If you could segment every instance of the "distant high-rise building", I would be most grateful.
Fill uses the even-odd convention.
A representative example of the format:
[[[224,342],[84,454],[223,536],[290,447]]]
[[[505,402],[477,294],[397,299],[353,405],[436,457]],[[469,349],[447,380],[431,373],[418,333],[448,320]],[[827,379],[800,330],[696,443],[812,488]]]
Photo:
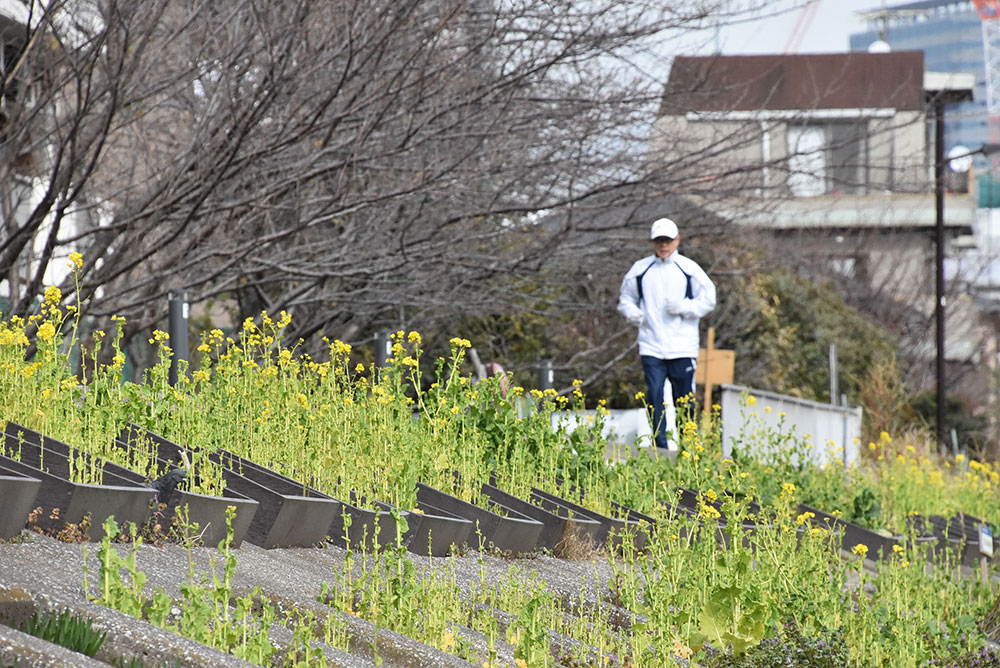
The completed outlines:
[[[860,13],[868,22],[868,31],[850,35],[850,47],[852,51],[867,50],[875,41],[884,40],[892,50],[923,50],[925,54],[925,66],[928,71],[969,73],[975,75],[974,101],[949,107],[946,115],[945,140],[947,150],[959,145],[973,149],[995,140],[991,140],[987,104],[985,59],[981,19],[973,2],[966,0],[925,0],[875,8]]]

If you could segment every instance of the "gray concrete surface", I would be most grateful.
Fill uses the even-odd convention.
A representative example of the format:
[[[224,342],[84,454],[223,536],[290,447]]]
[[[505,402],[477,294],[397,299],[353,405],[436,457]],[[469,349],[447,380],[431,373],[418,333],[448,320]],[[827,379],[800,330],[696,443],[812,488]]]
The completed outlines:
[[[220,667],[250,665],[236,658],[114,610],[88,601],[84,595],[84,550],[88,551],[90,590],[97,586],[97,544],[66,544],[38,534],[24,532],[19,542],[0,543],[0,624],[18,625],[35,610],[54,611],[69,609],[91,620],[95,628],[108,635],[93,663],[59,663],[63,651],[1,625],[5,665],[20,653],[54,658],[38,659],[40,666],[116,664],[120,659],[140,658],[145,666]],[[233,596],[244,596],[257,586],[281,610],[311,610],[323,618],[330,608],[318,601],[323,583],[334,583],[336,572],[343,570],[346,552],[337,547],[262,549],[246,542],[235,553],[237,564],[233,582]],[[484,578],[491,584],[499,582],[512,567],[536,576],[570,608],[607,605],[611,568],[600,554],[584,561],[567,561],[549,556],[512,560],[471,551],[449,559],[407,555],[419,571],[454,570],[454,581],[467,598]],[[372,646],[376,646],[385,668],[460,668],[474,665],[452,655],[380,627],[354,616],[341,614],[351,637],[349,652],[319,645],[329,665],[351,668],[374,665]],[[192,566],[199,574],[211,574],[212,564],[221,578],[224,566],[220,552],[213,548],[193,548],[190,552],[177,545],[157,546],[141,545],[137,553],[137,568],[148,576],[144,590],[148,598],[158,587],[176,600]],[[450,630],[465,640],[479,657],[489,656],[487,637],[454,622]],[[275,624],[270,633],[271,642],[282,649],[293,639],[290,629]],[[501,662],[512,666],[514,648],[501,640],[495,643]],[[569,639],[553,637],[553,651],[557,656],[576,647]],[[501,632],[511,620],[497,610]],[[115,545],[124,557],[132,546]],[[622,617],[623,626],[632,622]]]

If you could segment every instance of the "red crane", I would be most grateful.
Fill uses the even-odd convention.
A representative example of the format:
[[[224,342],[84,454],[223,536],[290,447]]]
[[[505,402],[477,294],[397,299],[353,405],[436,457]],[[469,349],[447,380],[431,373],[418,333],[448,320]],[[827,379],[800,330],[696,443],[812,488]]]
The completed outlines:
[[[991,139],[994,142],[1000,141],[1000,0],[973,0],[982,21],[982,29],[984,56],[985,82]]]
[[[784,49],[784,54],[790,54],[797,53],[802,41],[815,17],[821,0],[809,0],[798,15],[796,22],[786,43]]]

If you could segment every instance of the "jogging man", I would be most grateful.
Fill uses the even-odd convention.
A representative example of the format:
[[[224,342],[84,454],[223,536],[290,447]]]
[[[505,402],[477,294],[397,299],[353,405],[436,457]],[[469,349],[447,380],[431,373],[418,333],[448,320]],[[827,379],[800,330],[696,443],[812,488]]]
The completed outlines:
[[[665,383],[669,381],[674,405],[682,397],[693,394],[695,390],[694,377],[699,345],[699,319],[715,309],[717,288],[697,263],[677,252],[680,239],[677,225],[668,218],[660,218],[651,225],[650,240],[655,253],[634,263],[622,281],[618,310],[630,323],[638,328],[638,344],[646,381],[648,403],[652,408],[652,424],[656,447],[664,448],[668,446],[667,432],[673,431],[673,426],[665,423]]]

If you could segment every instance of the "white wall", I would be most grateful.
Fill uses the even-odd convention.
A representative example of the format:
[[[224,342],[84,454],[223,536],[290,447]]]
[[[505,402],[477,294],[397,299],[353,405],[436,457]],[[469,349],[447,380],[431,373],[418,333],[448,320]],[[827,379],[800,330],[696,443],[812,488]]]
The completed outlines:
[[[847,467],[858,460],[862,411],[861,407],[841,407],[736,385],[723,385],[721,395],[723,423],[723,451],[725,456],[731,455],[734,444],[745,450],[763,455],[775,440],[769,436],[776,433],[794,434],[796,443],[804,439],[809,445],[810,458],[816,464],[822,466],[833,463],[841,463]],[[752,406],[745,403],[747,397],[753,397]]]

